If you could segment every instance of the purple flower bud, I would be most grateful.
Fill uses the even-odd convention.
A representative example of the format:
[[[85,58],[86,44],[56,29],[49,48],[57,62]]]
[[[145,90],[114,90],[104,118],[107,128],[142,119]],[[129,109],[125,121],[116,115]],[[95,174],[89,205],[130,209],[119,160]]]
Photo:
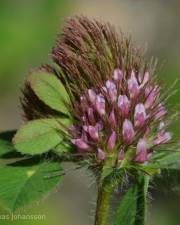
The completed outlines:
[[[141,104],[137,104],[135,108],[135,112],[134,116],[135,124],[136,127],[142,127],[144,124],[147,117],[146,114],[144,105],[140,103]]]
[[[151,107],[159,95],[160,88],[158,88],[160,87],[156,85],[153,89],[151,87],[151,90],[150,89],[147,91],[146,92],[150,91],[149,93],[145,102],[145,108],[147,108],[147,109]]]
[[[107,82],[106,80],[106,86],[108,90],[109,95],[112,102],[115,102],[117,98],[117,91],[116,86],[113,81],[108,80]]]
[[[124,160],[125,155],[124,150],[123,148],[119,151],[118,156],[118,160],[121,160],[119,161]]]
[[[134,71],[132,71],[131,76],[131,77],[128,81],[128,87],[131,99],[132,98],[138,97],[137,96],[139,93],[139,86],[135,75]]]
[[[96,94],[94,90],[90,89],[88,89],[88,93],[89,99],[92,104],[94,104],[96,100]]]
[[[123,124],[123,138],[125,143],[128,144],[129,144],[133,141],[135,134],[133,127],[133,126],[130,120],[126,119],[125,120]]]
[[[146,139],[142,138],[143,139],[139,139],[137,146],[137,150],[136,148],[137,151],[136,152],[138,153],[142,151],[147,151],[147,143]]]
[[[90,148],[90,146],[80,138],[78,139],[73,139],[70,141],[80,149],[85,150],[86,150]]]
[[[92,126],[88,126],[88,132],[90,136],[93,140],[98,141],[99,140],[99,136],[98,129],[96,127]]]
[[[88,118],[90,122],[91,123],[95,123],[95,119],[94,115],[93,108],[89,107],[88,110]]]
[[[105,158],[105,153],[102,149],[98,148],[97,156],[100,161],[103,161]]]
[[[159,104],[157,112],[155,115],[155,119],[158,120],[162,119],[165,115],[166,115],[167,111],[165,108],[165,107],[160,104]]]
[[[115,128],[116,126],[116,121],[114,109],[112,109],[112,110],[109,117],[109,121],[111,128]]]
[[[96,109],[100,115],[104,115],[105,113],[105,99],[103,95],[99,94],[98,96],[97,94],[96,101]]]
[[[121,81],[123,77],[123,75],[122,70],[121,70],[117,68],[117,69],[114,70],[113,75],[114,80],[118,80]]]
[[[145,139],[140,139],[137,145],[136,154],[136,156],[135,161],[139,163],[143,163],[148,160],[147,145],[147,143]]]
[[[108,140],[108,149],[112,151],[114,148],[116,141],[116,134],[114,130]]]
[[[164,144],[170,141],[172,137],[170,133],[168,132],[160,132],[156,135],[158,136],[153,140],[153,144],[155,145]]]
[[[120,109],[120,111],[123,117],[127,116],[129,112],[130,102],[127,96],[125,95],[120,95],[118,98],[118,106]]]

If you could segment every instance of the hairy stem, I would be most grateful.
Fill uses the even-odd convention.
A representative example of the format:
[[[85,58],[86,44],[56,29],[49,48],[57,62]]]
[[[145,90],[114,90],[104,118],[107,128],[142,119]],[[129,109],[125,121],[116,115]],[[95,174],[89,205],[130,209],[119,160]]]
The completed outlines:
[[[95,225],[108,225],[108,217],[110,205],[111,200],[113,193],[114,188],[110,184],[106,184],[104,183],[99,187],[98,194],[96,210],[95,223]]]
[[[147,205],[148,193],[149,181],[149,177],[150,176],[147,175],[139,177],[138,188],[137,206],[137,209],[135,221],[135,225],[144,225],[146,224],[147,214]]]

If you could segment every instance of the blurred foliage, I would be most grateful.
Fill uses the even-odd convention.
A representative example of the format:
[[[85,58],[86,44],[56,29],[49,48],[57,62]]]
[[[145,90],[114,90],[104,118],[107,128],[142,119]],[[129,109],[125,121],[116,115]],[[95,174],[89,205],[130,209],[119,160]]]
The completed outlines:
[[[59,27],[62,22],[65,15],[69,6],[68,0],[21,0],[1,0],[0,3],[0,53],[0,81],[1,87],[0,91],[2,95],[3,92],[11,91],[19,85],[19,88],[21,85],[17,82],[22,80],[22,75],[26,72],[31,68],[39,65],[43,62],[47,62],[48,54],[46,53],[50,52],[51,48],[54,43],[57,32],[59,32]]]

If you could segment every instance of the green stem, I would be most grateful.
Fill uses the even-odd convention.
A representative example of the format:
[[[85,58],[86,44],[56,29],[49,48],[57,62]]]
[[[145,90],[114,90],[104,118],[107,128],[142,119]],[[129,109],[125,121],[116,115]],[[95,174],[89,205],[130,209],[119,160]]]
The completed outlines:
[[[147,175],[139,177],[138,188],[137,206],[137,209],[135,221],[135,225],[144,225],[146,224],[147,214],[147,205],[148,193],[149,181],[149,177],[150,176]]]
[[[96,208],[95,225],[108,225],[108,217],[110,205],[111,200],[113,193],[114,187],[109,184],[102,184],[99,188],[98,193],[97,204]]]

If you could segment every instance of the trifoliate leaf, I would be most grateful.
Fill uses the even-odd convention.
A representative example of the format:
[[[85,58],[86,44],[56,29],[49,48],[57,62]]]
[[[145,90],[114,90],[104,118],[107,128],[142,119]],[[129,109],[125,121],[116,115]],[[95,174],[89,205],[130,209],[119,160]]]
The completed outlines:
[[[48,194],[50,190],[56,187],[58,183],[62,180],[62,168],[59,163],[52,163],[45,162],[38,165],[30,166],[6,166],[0,167],[0,205],[3,207],[12,211],[14,211],[19,208],[21,208],[36,201],[38,201],[43,197]],[[54,176],[55,171],[58,172],[58,175]]]
[[[19,129],[15,136],[13,140],[14,140],[15,148],[20,152],[24,154],[31,154],[31,155],[44,153],[58,145],[63,139],[65,134],[61,131],[65,131],[65,129],[62,125],[63,123],[66,127],[70,121],[66,119],[62,120],[50,119],[40,119],[38,120],[30,121]]]
[[[39,71],[35,71],[37,72],[33,72],[28,78],[28,82],[29,81],[31,87],[35,93],[39,98],[41,100],[46,104],[53,109],[58,111],[67,115],[68,114],[68,110],[67,106],[70,101],[69,97],[65,88],[59,79],[54,75],[50,73]]]

